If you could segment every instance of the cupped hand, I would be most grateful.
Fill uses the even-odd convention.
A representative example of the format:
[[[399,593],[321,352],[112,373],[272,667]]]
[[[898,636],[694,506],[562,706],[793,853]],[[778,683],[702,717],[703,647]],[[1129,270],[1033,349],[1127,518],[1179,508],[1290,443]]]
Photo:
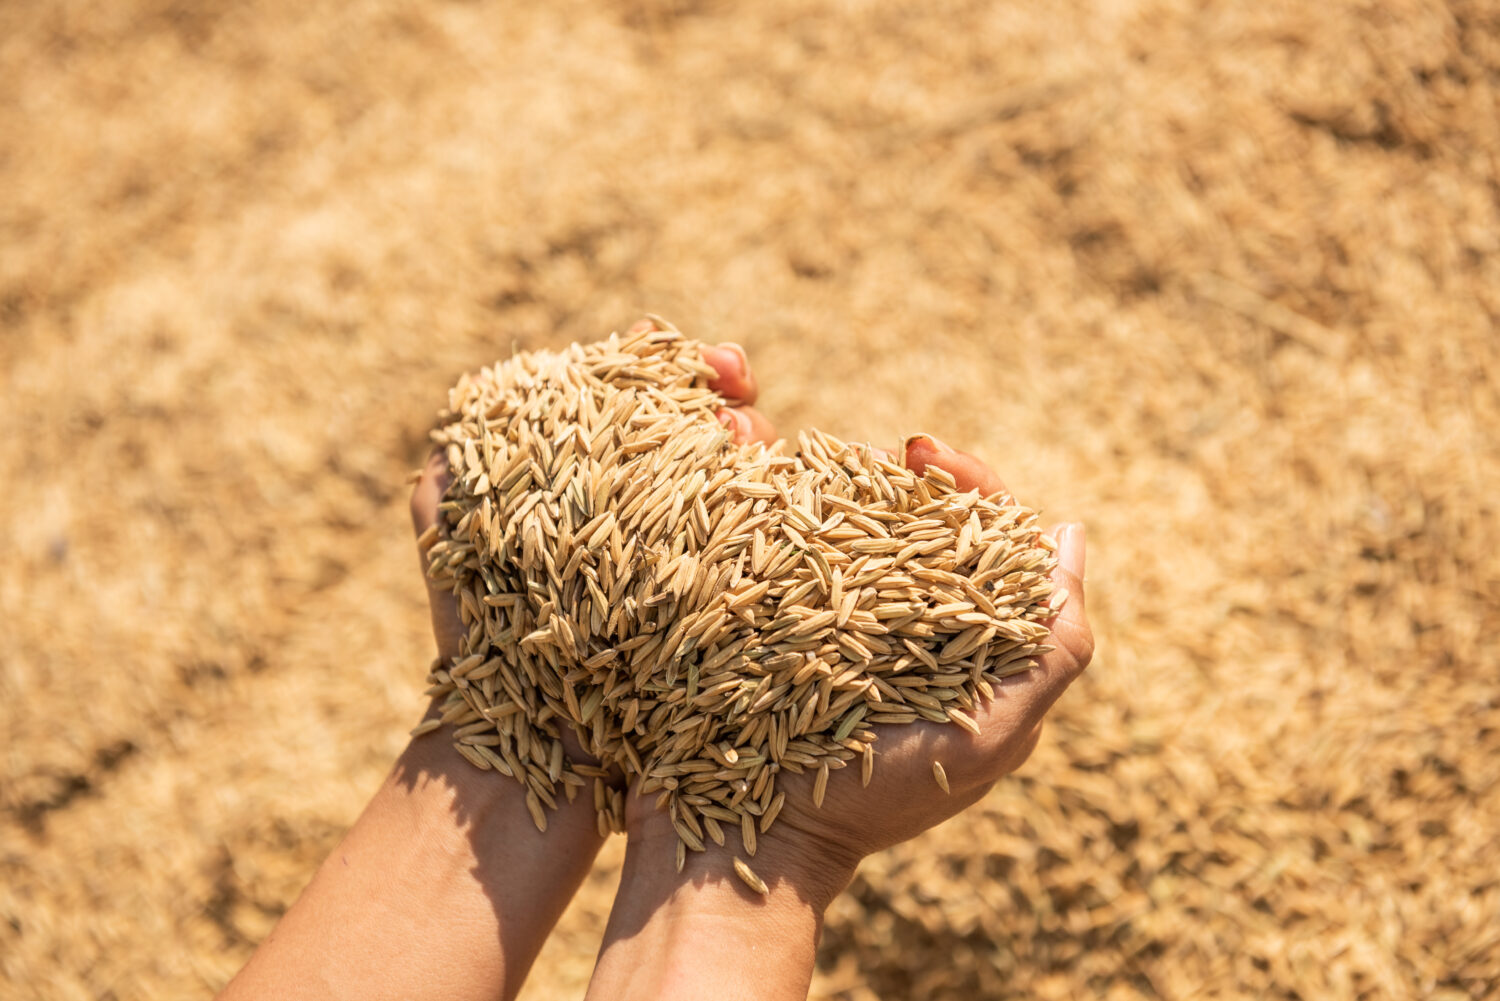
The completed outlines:
[[[768,881],[780,877],[810,883],[808,894],[829,897],[843,887],[861,857],[911,838],[979,800],[997,780],[1020,766],[1036,746],[1044,714],[1091,660],[1094,640],[1086,616],[1083,585],[1085,542],[1083,526],[1074,524],[1053,530],[1061,553],[1053,581],[1072,597],[1052,623],[1051,650],[1027,672],[1006,678],[976,710],[977,736],[956,725],[924,723],[876,727],[876,763],[869,787],[862,786],[859,765],[833,771],[821,808],[812,804],[812,774],[782,776],[781,785],[788,798],[771,832],[759,842],[753,867]],[[753,407],[759,389],[743,348],[733,343],[703,348],[703,358],[718,374],[709,385],[724,396],[727,404],[717,415],[741,443],[774,441],[774,427]],[[960,490],[976,490],[985,495],[1006,490],[998,476],[975,457],[921,436],[907,440],[904,450],[905,463],[918,473],[933,465],[950,472]],[[674,858],[676,834],[666,813],[654,807],[654,798],[627,797],[627,826],[633,843],[663,859]],[[449,483],[446,459],[437,451],[419,477],[410,500],[413,524],[419,540],[432,544],[439,505]],[[439,657],[447,661],[456,656],[464,630],[454,595],[427,579],[429,603]],[[708,853],[691,853],[690,870],[727,870],[726,853],[749,855],[733,836],[724,849],[710,843]],[[949,789],[940,788],[932,763],[940,762]],[[631,334],[653,328],[652,320],[642,320],[630,329]],[[570,754],[583,758],[570,732],[566,734]]]
[[[427,576],[428,551],[437,541],[436,527],[440,505],[452,480],[444,450],[435,449],[419,474],[410,499],[410,514],[418,542],[419,558],[428,595],[430,617],[439,660],[445,664],[457,658],[465,631],[456,595]],[[733,431],[736,443],[758,442],[769,444],[775,439],[771,423],[753,407],[759,390],[743,347],[732,342],[703,348],[702,357],[718,374],[707,385],[724,397],[727,405],[718,412],[718,420]],[[573,730],[561,726],[559,735],[571,760],[598,763],[586,753]],[[643,319],[628,329],[632,335],[655,328],[653,320]],[[429,718],[440,713],[436,701],[426,710]]]
[[[465,630],[460,616],[458,600],[452,592],[436,584],[426,573],[429,549],[438,539],[430,530],[437,522],[439,506],[451,482],[451,476],[443,450],[435,449],[419,475],[410,498],[410,513],[419,545],[419,555],[427,589],[432,626],[440,659],[448,662],[457,656]],[[717,413],[720,422],[732,429],[738,443],[762,442],[768,444],[774,440],[774,431],[769,421],[753,407],[758,393],[758,386],[743,348],[737,344],[727,343],[703,348],[703,359],[719,374],[707,384],[724,397],[728,405]],[[629,328],[631,335],[655,328],[651,319],[642,319]]]
[[[813,805],[814,774],[783,774],[778,782],[787,799],[771,830],[759,839],[753,859],[734,832],[722,848],[709,843],[705,853],[689,853],[684,878],[728,872],[731,854],[746,859],[768,885],[787,879],[801,895],[824,907],[850,880],[860,858],[918,835],[978,801],[1000,779],[1020,766],[1037,746],[1045,713],[1089,664],[1094,646],[1084,601],[1085,531],[1081,524],[1064,524],[1052,531],[1059,544],[1059,562],[1051,579],[1071,595],[1061,612],[1050,623],[1052,648],[1027,671],[1006,678],[975,708],[976,735],[955,724],[917,723],[876,727],[875,764],[868,788],[863,785],[859,761],[831,773],[821,807]],[[951,473],[960,491],[977,490],[985,496],[1006,490],[996,474],[973,456],[953,450],[927,437],[910,438],[905,449],[906,464],[918,473],[933,465]],[[627,797],[627,827],[635,850],[663,859],[673,858],[677,836],[666,812],[655,808],[655,797]],[[940,763],[947,788],[940,786],[933,763]]]

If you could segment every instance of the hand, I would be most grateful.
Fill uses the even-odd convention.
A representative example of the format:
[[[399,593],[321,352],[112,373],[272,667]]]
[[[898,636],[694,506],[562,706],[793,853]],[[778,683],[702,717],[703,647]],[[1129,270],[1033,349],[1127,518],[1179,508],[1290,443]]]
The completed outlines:
[[[541,945],[587,872],[601,843],[591,803],[560,801],[543,835],[533,824],[519,783],[475,768],[453,749],[450,727],[414,739],[356,823],[221,998],[352,997],[514,998]],[[705,350],[705,359],[721,374],[713,384],[731,405],[720,415],[742,441],[763,440],[770,426],[752,407],[756,386],[741,349],[733,345]],[[448,481],[446,463],[440,454],[427,463],[412,492],[410,511],[419,540],[434,525]],[[454,595],[429,583],[427,591],[438,657],[450,661],[459,649],[463,626]]]
[[[822,808],[812,806],[812,773],[785,777],[787,801],[766,842],[783,841],[833,880],[847,883],[859,858],[909,839],[946,820],[981,799],[997,781],[1023,764],[1038,744],[1044,715],[1091,660],[1094,645],[1084,601],[1085,530],[1081,524],[1066,524],[1051,530],[1059,545],[1059,561],[1051,579],[1070,596],[1062,612],[1050,621],[1052,649],[1028,671],[1000,680],[993,697],[976,707],[977,736],[955,725],[921,722],[900,726],[876,726],[874,772],[869,787],[862,787],[858,765],[831,772]],[[997,475],[971,455],[955,452],[929,438],[915,438],[907,444],[906,465],[920,472],[932,465],[952,473],[959,490],[978,490],[983,496],[1007,490]],[[940,762],[949,789],[940,788],[932,763]]]
[[[758,388],[743,348],[734,343],[703,348],[703,359],[720,374],[708,386],[724,396],[729,405],[718,413],[721,423],[733,430],[737,442],[742,444],[758,441],[768,444],[774,440],[774,431],[768,420],[752,406],[758,394]],[[420,548],[419,555],[428,596],[430,615],[439,658],[449,662],[457,655],[464,630],[456,597],[426,576],[427,550],[435,541],[435,537]],[[438,508],[451,481],[447,462],[441,450],[434,450],[416,482],[410,501],[410,512],[415,533],[420,541],[436,523]],[[637,321],[628,331],[633,334],[654,328],[652,320]]]
[[[676,832],[665,813],[655,808],[654,797],[627,797],[628,846],[624,873],[589,994],[614,997],[805,997],[823,911],[851,879],[861,857],[913,837],[975,803],[999,779],[1021,765],[1037,744],[1044,714],[1090,661],[1094,647],[1083,600],[1084,534],[1082,525],[1063,525],[1054,532],[1061,549],[1054,579],[1072,598],[1051,624],[1053,649],[1029,671],[1006,678],[975,715],[978,736],[955,725],[917,724],[877,728],[876,764],[869,788],[862,787],[858,765],[832,772],[821,809],[812,805],[812,774],[782,778],[787,798],[777,821],[750,857],[729,824],[727,845],[689,854],[683,872],[675,871]],[[933,465],[951,472],[961,490],[978,489],[983,495],[1005,490],[998,477],[975,458],[923,437],[907,443],[905,460],[917,472]],[[770,891],[760,897],[731,874],[733,858],[746,859]],[[949,788],[945,792],[934,778],[933,761],[943,764]]]
[[[410,515],[419,546],[419,559],[426,585],[431,622],[439,661],[446,664],[458,656],[465,630],[456,595],[427,576],[428,551],[438,538],[431,530],[437,524],[438,510],[452,479],[443,450],[435,449],[419,474],[410,499]],[[718,420],[733,431],[734,439],[739,444],[758,442],[769,444],[776,438],[770,422],[753,407],[759,389],[743,347],[732,342],[703,348],[701,357],[719,374],[707,384],[724,397],[728,405],[718,411]],[[597,760],[585,753],[573,729],[559,726],[557,735],[562,741],[571,760],[597,764]],[[627,330],[632,335],[655,329],[652,319],[642,319]],[[423,719],[434,718],[441,713],[437,702],[431,703]]]
[[[1019,767],[1036,747],[1045,713],[1092,659],[1093,639],[1086,617],[1083,589],[1085,534],[1082,524],[1055,528],[1061,556],[1052,580],[1071,595],[1062,613],[1050,621],[1052,649],[1028,671],[1001,680],[993,698],[976,707],[977,736],[956,725],[926,723],[876,727],[875,765],[870,786],[862,787],[859,765],[832,771],[821,809],[812,804],[813,773],[783,774],[778,785],[788,798],[754,860],[732,838],[726,847],[688,855],[690,871],[727,871],[731,854],[748,860],[761,877],[800,880],[809,899],[825,904],[848,883],[858,859],[916,836],[980,800],[998,779]],[[1006,490],[999,478],[975,458],[923,437],[907,444],[906,463],[919,472],[933,465],[952,473],[961,491],[975,489],[985,495]],[[677,835],[666,813],[654,808],[654,797],[627,798],[627,827],[639,847],[665,856],[673,852]],[[933,762],[941,763],[949,789],[941,789],[934,775]]]

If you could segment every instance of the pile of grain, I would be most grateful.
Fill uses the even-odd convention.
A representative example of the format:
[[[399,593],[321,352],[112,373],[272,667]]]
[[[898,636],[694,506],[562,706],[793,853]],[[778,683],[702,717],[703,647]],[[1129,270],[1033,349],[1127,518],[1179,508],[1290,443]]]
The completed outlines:
[[[820,806],[829,772],[858,758],[868,784],[878,725],[950,721],[978,733],[972,713],[998,679],[1026,668],[1049,633],[1042,623],[1067,597],[1049,581],[1057,547],[1036,525],[1036,515],[1006,496],[961,492],[947,473],[932,466],[921,476],[874,451],[815,431],[800,436],[796,455],[785,454],[785,444],[737,446],[714,415],[725,400],[710,388],[699,344],[659,321],[655,329],[563,351],[525,353],[458,382],[434,439],[445,448],[453,480],[429,533],[429,574],[458,595],[467,632],[456,659],[433,667],[431,693],[444,698],[442,715],[418,727],[424,733],[452,723],[458,749],[470,762],[520,780],[539,829],[560,792],[571,800],[591,782],[600,833],[623,830],[623,791],[609,780],[617,770],[668,809],[680,838],[678,859],[735,829],[750,856],[782,807],[777,774],[815,770],[814,801]],[[599,765],[569,759],[561,734],[566,726]]]

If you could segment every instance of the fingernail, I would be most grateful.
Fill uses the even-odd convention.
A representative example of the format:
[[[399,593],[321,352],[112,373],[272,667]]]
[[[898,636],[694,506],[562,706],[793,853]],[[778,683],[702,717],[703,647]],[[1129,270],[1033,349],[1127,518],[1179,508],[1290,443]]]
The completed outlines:
[[[735,342],[724,342],[718,347],[731,351],[737,356],[739,368],[738,373],[741,377],[747,376],[749,371],[748,357],[744,348],[739,344]]]
[[[719,422],[737,436],[748,435],[751,429],[749,418],[740,412],[731,409],[719,410],[717,415]]]
[[[924,433],[918,433],[908,437],[905,446],[908,450],[913,442],[921,440],[927,442],[932,450],[940,452],[950,452],[954,451],[950,446],[930,434]]]

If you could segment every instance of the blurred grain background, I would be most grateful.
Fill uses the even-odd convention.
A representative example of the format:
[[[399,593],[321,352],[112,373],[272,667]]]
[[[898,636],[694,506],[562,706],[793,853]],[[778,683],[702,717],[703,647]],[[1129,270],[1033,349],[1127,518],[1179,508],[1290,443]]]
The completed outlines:
[[[695,336],[747,344],[775,421],[883,441],[920,428],[985,455],[1024,499],[1091,526],[1090,589],[1101,652],[1030,764],[973,812],[869,863],[829,916],[814,998],[1475,998],[1500,996],[1500,518],[1500,3],[1125,0],[1045,4],[848,0],[354,3],[13,0],[0,6],[0,994],[20,998],[202,997],[222,985],[269,929],[379,782],[417,715],[430,647],[402,485],[451,379],[508,351],[591,338],[658,311]],[[537,965],[526,998],[578,997],[587,978],[620,859],[613,843]]]

